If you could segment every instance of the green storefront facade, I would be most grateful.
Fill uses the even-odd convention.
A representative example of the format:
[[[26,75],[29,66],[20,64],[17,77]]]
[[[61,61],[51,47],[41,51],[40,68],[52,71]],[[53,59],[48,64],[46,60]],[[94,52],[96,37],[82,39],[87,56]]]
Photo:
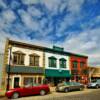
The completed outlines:
[[[49,83],[54,83],[52,84],[57,85],[59,82],[64,81],[69,81],[70,79],[70,77],[71,75],[69,70],[53,69],[45,69],[45,76],[47,80]]]

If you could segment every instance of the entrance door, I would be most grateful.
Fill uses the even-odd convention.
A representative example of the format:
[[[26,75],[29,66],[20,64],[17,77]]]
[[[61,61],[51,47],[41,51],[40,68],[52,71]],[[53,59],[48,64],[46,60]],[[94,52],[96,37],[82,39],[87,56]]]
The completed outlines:
[[[55,76],[54,80],[54,84],[56,87],[59,82],[59,78],[56,78]]]
[[[20,78],[18,77],[14,77],[14,88],[18,88],[19,86],[19,82]]]

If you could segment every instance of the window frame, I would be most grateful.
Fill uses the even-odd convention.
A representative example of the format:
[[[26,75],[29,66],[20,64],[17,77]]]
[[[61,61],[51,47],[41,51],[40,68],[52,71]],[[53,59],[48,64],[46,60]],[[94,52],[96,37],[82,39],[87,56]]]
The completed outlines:
[[[60,58],[59,60],[59,64],[60,68],[66,68],[67,66],[66,62],[68,61],[64,58]]]
[[[48,61],[49,65],[48,63],[49,67],[54,68],[58,67],[57,66],[57,59],[53,56],[52,56],[48,58],[49,62]]]
[[[39,58],[40,58],[40,56],[36,54],[31,54],[29,55],[29,64],[30,66],[35,66],[38,67],[39,66]],[[33,61],[32,60],[33,60]],[[37,61],[36,61],[37,60]],[[32,62],[31,62],[32,61]]]
[[[72,64],[73,69],[77,69],[78,67],[78,61],[73,61]]]
[[[18,65],[24,65],[25,61],[25,54],[24,53],[20,51],[15,51],[17,52],[13,52],[13,64]],[[15,59],[16,59],[16,60],[15,61]]]
[[[85,62],[80,62],[80,68],[83,68],[85,66]]]

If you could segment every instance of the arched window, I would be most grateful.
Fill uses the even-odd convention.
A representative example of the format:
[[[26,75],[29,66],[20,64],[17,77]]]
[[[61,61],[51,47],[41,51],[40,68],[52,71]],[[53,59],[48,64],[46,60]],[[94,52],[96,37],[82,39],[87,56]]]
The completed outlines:
[[[29,55],[30,57],[29,61],[30,59],[30,66],[39,66],[39,58],[40,56],[34,53]]]
[[[24,53],[20,51],[15,51],[17,52],[13,52],[13,64],[20,65],[24,65],[24,61],[25,55]]]
[[[65,58],[61,58],[60,60],[59,58],[59,62],[60,68],[66,68],[66,59]]]
[[[49,67],[51,67],[55,68],[57,66],[56,63],[56,58],[54,56],[50,56],[52,57],[49,57]]]

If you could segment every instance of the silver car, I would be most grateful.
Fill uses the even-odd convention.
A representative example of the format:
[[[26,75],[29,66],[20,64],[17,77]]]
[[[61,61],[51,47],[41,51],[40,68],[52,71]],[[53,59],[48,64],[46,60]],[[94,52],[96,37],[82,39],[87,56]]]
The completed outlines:
[[[89,88],[99,88],[100,86],[100,79],[89,83],[87,86]]]
[[[66,92],[76,90],[83,90],[84,89],[84,85],[80,83],[76,82],[63,82],[65,83],[58,84],[56,88],[56,91],[59,92]]]

